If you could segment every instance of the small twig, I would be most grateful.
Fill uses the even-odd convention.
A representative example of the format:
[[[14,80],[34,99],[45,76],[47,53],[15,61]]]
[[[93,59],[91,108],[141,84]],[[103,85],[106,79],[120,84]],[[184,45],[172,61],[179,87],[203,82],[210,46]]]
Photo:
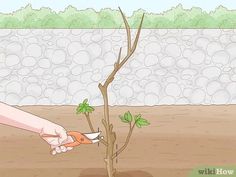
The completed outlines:
[[[119,67],[121,57],[122,49],[122,47],[120,47],[118,58],[117,63]]]
[[[90,118],[89,113],[84,113],[85,116],[89,125],[91,131],[94,132],[95,132]]]

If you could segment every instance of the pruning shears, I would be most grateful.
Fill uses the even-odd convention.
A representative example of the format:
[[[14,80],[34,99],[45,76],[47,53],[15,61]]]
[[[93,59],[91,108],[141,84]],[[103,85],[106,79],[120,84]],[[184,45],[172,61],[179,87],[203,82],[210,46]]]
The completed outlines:
[[[104,138],[99,136],[101,132],[86,133],[82,133],[75,131],[69,131],[68,130],[67,135],[72,137],[74,141],[75,142],[67,143],[68,144],[63,144],[63,146],[68,147],[75,147],[80,145],[81,144],[93,144],[98,142],[102,139]],[[42,135],[42,137],[60,137],[59,135],[55,135],[46,134]]]

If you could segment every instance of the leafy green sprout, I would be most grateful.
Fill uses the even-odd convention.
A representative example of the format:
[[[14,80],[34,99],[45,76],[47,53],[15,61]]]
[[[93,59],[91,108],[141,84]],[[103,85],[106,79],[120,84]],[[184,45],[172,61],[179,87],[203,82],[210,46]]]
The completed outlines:
[[[135,115],[133,116],[130,112],[129,110],[128,112],[124,113],[123,117],[122,115],[119,116],[122,122],[131,124],[134,120],[134,124],[139,128],[141,128],[141,127],[150,125],[151,124],[147,121],[149,120],[147,120],[140,115],[142,114]]]
[[[88,100],[89,99],[85,99],[82,103],[80,103],[76,109],[76,114],[82,114],[80,113],[84,114],[88,114],[93,112],[94,110],[94,108],[93,107],[89,105]]]

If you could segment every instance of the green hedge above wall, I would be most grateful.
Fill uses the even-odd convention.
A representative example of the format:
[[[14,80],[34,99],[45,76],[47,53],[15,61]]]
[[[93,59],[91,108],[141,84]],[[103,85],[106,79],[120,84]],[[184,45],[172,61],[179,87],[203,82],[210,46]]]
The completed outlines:
[[[31,9],[33,8],[29,5],[26,7],[14,12],[11,14],[0,14],[0,28],[123,28],[123,23],[122,19],[118,10],[104,9],[98,12],[92,9],[78,10],[71,6],[67,7],[63,12],[56,13],[49,8],[42,8],[39,10]],[[137,28],[138,24],[140,23],[140,19],[143,12],[145,12],[145,20],[143,26],[145,28],[236,28],[236,10],[229,10],[221,6],[214,11],[208,13],[204,11],[200,8],[193,8],[189,10],[183,9],[181,5],[164,12],[161,14],[155,14],[146,12],[142,10],[135,11],[132,16],[128,18],[131,28]]]

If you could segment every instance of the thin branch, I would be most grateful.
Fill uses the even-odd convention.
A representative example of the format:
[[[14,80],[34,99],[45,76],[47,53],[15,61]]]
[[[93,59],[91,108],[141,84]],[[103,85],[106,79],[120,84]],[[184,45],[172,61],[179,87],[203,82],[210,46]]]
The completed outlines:
[[[127,36],[127,44],[128,42],[127,51],[127,55],[130,53],[131,49],[131,36],[130,27],[126,18],[120,7],[119,6],[119,10],[121,14],[125,25]]]
[[[91,131],[94,132],[95,132],[91,121],[89,113],[84,113],[85,116],[89,125]]]
[[[114,153],[112,157],[113,159],[117,157],[119,155],[125,150],[128,145],[132,134],[135,126],[136,122],[131,126],[131,122],[129,128],[129,132],[126,138],[126,140],[123,146],[118,150],[116,150],[118,151]]]
[[[95,132],[95,131],[92,124],[89,113],[84,113],[85,116],[89,125],[91,131],[94,132]],[[107,142],[103,139],[100,139],[100,142],[106,146],[107,146]]]
[[[132,47],[131,51],[133,51],[133,53],[136,49],[138,42],[141,32],[141,30],[144,18],[144,13],[142,16],[141,22],[139,26],[137,34]]]
[[[118,68],[120,63],[121,55],[122,51],[122,47],[120,47],[118,58],[116,63],[115,61],[114,68]]]

